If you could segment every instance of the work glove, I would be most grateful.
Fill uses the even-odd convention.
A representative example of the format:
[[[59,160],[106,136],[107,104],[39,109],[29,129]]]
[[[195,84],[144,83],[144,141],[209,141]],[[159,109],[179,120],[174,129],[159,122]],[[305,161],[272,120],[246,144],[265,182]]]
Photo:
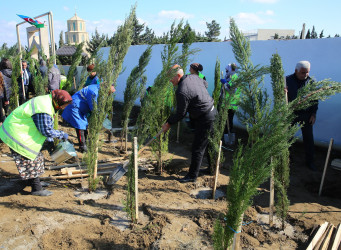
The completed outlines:
[[[64,132],[62,140],[65,141],[68,139],[68,135],[69,134],[65,133]]]
[[[227,81],[224,77],[223,79],[220,79],[221,83],[223,84],[227,83]]]

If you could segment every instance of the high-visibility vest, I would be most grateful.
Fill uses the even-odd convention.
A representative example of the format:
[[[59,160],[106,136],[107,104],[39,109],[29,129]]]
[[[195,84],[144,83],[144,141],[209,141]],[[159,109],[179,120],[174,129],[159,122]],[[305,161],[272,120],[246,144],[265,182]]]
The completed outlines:
[[[55,113],[54,108],[52,102],[52,95],[50,94],[48,95],[40,96],[33,98],[17,108],[7,117],[3,124],[0,128],[0,136],[1,140],[17,153],[29,159],[33,160],[36,158],[40,151],[44,142],[46,139],[37,128],[32,118],[33,115],[39,113],[45,113],[49,115],[53,118]]]
[[[240,98],[241,91],[238,87],[232,95],[232,98],[230,102],[230,106],[227,108],[231,109],[236,110],[238,109],[238,105]],[[231,80],[227,83],[231,86],[232,89],[234,82],[235,81],[236,81],[238,77],[238,76],[236,73],[231,76]],[[227,90],[225,93],[226,98],[229,98],[230,94]]]

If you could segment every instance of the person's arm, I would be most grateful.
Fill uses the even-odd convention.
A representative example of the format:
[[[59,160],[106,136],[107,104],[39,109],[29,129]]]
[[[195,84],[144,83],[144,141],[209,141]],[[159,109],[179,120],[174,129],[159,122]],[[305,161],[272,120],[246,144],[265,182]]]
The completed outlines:
[[[45,113],[38,113],[34,115],[33,114],[32,118],[37,128],[41,133],[43,136],[47,137],[48,142],[49,141],[53,141],[53,138],[64,139],[62,138],[67,139],[68,135],[64,132],[59,130],[55,130],[53,127],[54,124],[51,116]]]
[[[189,101],[187,97],[184,94],[180,93],[176,95],[177,105],[176,114],[173,115],[168,118],[167,123],[169,123],[171,125],[176,123],[185,117],[189,103]]]

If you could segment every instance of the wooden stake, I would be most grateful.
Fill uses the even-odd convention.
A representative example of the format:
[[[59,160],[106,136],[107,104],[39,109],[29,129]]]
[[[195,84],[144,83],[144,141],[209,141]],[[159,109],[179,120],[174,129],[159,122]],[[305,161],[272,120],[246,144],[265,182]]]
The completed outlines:
[[[76,91],[77,87],[76,89],[76,84],[75,77],[73,77],[74,88]]]
[[[341,237],[341,224],[339,224],[335,231],[335,234],[334,239],[332,245],[330,249],[333,250],[337,250],[339,245],[341,248],[341,241],[340,243]]]
[[[68,164],[57,166],[49,166],[48,169],[51,170],[55,170],[69,167],[78,166],[78,163],[74,163],[72,164]],[[102,160],[98,160],[98,163],[101,163],[113,161],[112,163],[118,162],[122,162],[119,160],[126,158],[124,157],[117,157],[115,158],[111,158]],[[84,163],[80,163],[80,165],[85,165]],[[98,165],[102,165],[104,164],[100,164]],[[111,164],[110,162],[109,164]]]
[[[93,178],[96,179],[97,177],[97,172],[98,164],[97,160],[98,154],[98,146],[96,146],[96,151],[95,155],[96,159],[94,169],[94,174]]]
[[[128,134],[128,130],[126,127],[125,138],[125,152],[127,152],[127,148]]]
[[[331,237],[335,229],[334,225],[331,224],[329,230],[326,235],[321,245],[320,249],[323,250],[327,250],[329,245],[331,245],[330,242]]]
[[[237,230],[237,233],[234,234],[232,249],[232,250],[236,250],[240,249],[240,235],[242,228],[243,217],[244,213],[243,213],[240,218],[240,223]]]
[[[218,155],[216,163],[215,175],[213,188],[212,199],[216,200],[215,199],[215,196],[217,183],[218,179],[219,171],[220,153],[221,154],[222,141],[220,139],[219,148]]]
[[[318,230],[314,237],[310,243],[307,248],[307,250],[313,250],[313,249],[320,239],[321,237],[325,232],[327,228],[328,224],[328,222],[326,222],[322,224]]]
[[[134,137],[134,159],[135,177],[135,212],[136,222],[138,219],[138,152],[137,137]]]
[[[319,196],[321,196],[323,186],[326,172],[329,161],[330,154],[333,143],[333,138],[331,138],[330,141],[328,150],[327,155],[325,162],[323,173],[320,185],[319,192]]]
[[[271,228],[273,225],[273,218],[274,202],[274,171],[273,167],[271,171],[270,184],[270,193],[269,210],[269,224]],[[271,157],[271,161],[272,163],[272,159]]]
[[[179,143],[179,139],[180,127],[180,122],[178,122],[177,127],[177,137],[176,142]]]

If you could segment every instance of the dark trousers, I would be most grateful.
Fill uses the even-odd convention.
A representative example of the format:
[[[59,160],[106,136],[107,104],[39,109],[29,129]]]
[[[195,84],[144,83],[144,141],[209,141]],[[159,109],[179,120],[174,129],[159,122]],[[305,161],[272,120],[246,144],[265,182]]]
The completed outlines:
[[[21,105],[27,101],[29,96],[28,97],[29,93],[29,89],[28,91],[29,88],[28,85],[26,85],[24,86],[25,94],[25,100],[23,94],[21,87],[19,91],[19,105]]]
[[[228,112],[228,119],[225,127],[224,134],[228,134],[229,132],[232,133],[234,132],[233,120],[236,110],[232,109],[229,109]],[[229,125],[229,129],[228,131],[228,127]]]
[[[0,98],[0,122],[3,123],[5,119],[5,114],[6,110],[5,112],[4,98]]]
[[[301,128],[304,146],[305,152],[305,157],[306,163],[308,166],[314,163],[314,144],[313,129],[313,125],[309,124],[309,120],[311,116],[310,114],[302,114],[304,115],[300,115],[294,120],[294,124],[295,123],[299,122],[304,124]]]
[[[88,133],[88,131],[87,130],[83,130],[75,128],[77,136],[78,142],[79,140],[79,145],[82,146],[86,145],[86,141]]]
[[[217,114],[216,109],[211,110],[207,113],[196,119],[194,119],[195,125],[195,132],[194,130],[195,135],[194,140],[192,144],[192,154],[191,163],[188,175],[191,178],[197,178],[205,151],[208,144],[208,137],[210,133],[211,133],[213,129],[213,125],[216,114]]]

